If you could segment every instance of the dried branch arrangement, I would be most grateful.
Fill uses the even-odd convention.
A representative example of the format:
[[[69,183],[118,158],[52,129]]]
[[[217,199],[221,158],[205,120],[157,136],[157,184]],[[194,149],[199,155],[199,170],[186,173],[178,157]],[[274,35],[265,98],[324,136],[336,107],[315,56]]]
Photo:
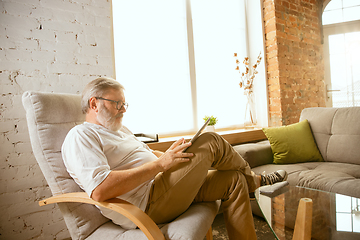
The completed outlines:
[[[245,66],[245,72],[241,72],[239,64],[240,64],[240,62],[237,58],[237,53],[234,53],[234,57],[236,57],[236,64],[237,66],[235,70],[239,71],[239,72],[241,75],[241,80],[239,84],[240,88],[243,88],[244,86],[245,94],[247,93],[245,92],[252,92],[253,83],[255,76],[258,72],[257,70],[256,70],[262,59],[261,54],[261,52],[260,52],[257,58],[257,60],[255,64],[251,67],[249,65],[249,57],[245,57],[243,61],[243,63]]]

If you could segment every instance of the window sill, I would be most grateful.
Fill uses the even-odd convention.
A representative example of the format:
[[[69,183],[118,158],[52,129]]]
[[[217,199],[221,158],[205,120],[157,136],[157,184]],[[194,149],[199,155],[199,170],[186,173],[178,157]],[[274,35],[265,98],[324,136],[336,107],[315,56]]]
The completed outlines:
[[[261,128],[255,128],[253,129],[241,129],[226,131],[215,131],[219,134],[232,145],[242,144],[243,143],[254,142],[267,139]],[[159,142],[153,143],[148,143],[148,145],[151,149],[165,152],[174,142],[182,137],[184,137],[187,141],[191,139],[192,136],[187,135],[189,136],[183,136],[164,138],[159,139]]]

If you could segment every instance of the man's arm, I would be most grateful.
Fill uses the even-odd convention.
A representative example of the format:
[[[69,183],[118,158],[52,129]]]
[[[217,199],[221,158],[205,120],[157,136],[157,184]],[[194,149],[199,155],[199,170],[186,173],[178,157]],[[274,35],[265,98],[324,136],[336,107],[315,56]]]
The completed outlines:
[[[105,179],[105,180],[94,189],[90,197],[97,201],[104,201],[124,194],[130,191],[138,186],[143,183],[154,178],[159,172],[164,172],[168,170],[172,167],[179,163],[185,162],[189,161],[189,157],[194,155],[191,153],[182,153],[182,150],[190,146],[191,142],[183,144],[184,140],[179,138],[164,154],[159,154],[159,158],[155,161],[144,164],[141,166],[132,169],[122,170],[117,170],[111,171],[109,175]]]

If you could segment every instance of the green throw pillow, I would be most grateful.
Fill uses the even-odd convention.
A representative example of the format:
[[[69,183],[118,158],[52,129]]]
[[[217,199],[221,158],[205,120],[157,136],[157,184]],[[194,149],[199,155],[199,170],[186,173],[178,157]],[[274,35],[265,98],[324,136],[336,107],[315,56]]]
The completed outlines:
[[[267,137],[270,142],[272,151],[274,156],[274,163],[279,164],[285,164],[302,162],[313,161],[324,161],[318,149],[316,144],[309,124],[307,120],[304,120],[300,122],[286,126],[269,128],[263,128],[263,131]]]

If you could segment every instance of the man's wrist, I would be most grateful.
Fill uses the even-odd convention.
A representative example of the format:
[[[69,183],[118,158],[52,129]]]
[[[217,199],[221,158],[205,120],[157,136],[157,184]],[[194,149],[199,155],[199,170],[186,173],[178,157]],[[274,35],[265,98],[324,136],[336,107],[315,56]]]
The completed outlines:
[[[161,160],[159,159],[155,161],[154,162],[156,171],[159,173],[160,172],[164,172],[165,170],[165,169],[161,163]]]

